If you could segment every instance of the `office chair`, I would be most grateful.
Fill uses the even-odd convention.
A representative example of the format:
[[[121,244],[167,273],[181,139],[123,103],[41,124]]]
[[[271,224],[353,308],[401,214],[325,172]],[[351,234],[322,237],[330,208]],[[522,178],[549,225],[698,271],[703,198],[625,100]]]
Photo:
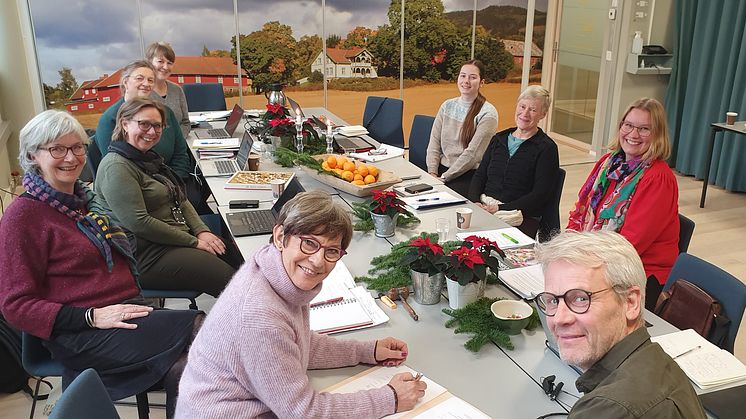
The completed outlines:
[[[561,229],[560,220],[559,207],[564,183],[566,175],[566,171],[559,167],[557,177],[557,182],[555,190],[551,200],[543,212],[539,223],[538,234],[539,242],[549,241],[553,235]]]
[[[684,279],[699,287],[720,302],[723,314],[731,321],[723,349],[733,353],[735,340],[746,306],[746,285],[737,278],[714,265],[687,253],[681,253],[677,258],[665,285],[663,291],[670,289],[674,282],[679,279]]]
[[[50,353],[42,344],[42,339],[26,333],[22,333],[22,364],[27,373],[34,377],[36,384],[32,396],[32,404],[29,418],[33,419],[40,386],[44,378],[49,377],[63,376],[64,367],[60,362],[53,360]]]
[[[222,111],[227,110],[224,92],[222,83],[197,83],[193,84],[185,84],[182,86],[187,102],[189,112],[208,111]]]
[[[403,100],[383,97],[370,96],[367,99],[363,117],[363,126],[369,131],[369,135],[378,142],[402,148],[404,148],[404,138],[402,125],[403,111]]]
[[[80,180],[85,183],[90,183],[94,181],[95,175],[95,169],[92,164],[89,157],[86,161],[85,166],[80,176]],[[95,136],[96,130],[92,129],[84,129],[89,138],[90,144],[95,144]]]
[[[680,232],[678,245],[679,253],[686,253],[688,249],[695,227],[695,222],[680,213],[678,214],[680,225]]]
[[[421,115],[415,115],[413,120],[408,143],[409,153],[409,161],[427,173],[426,155],[433,123],[435,118],[431,116]]]
[[[87,159],[86,166],[90,167],[91,171],[91,177],[93,181],[95,181],[96,173],[102,159],[102,154],[96,142],[92,139],[90,143],[87,148]]]
[[[100,378],[94,369],[87,369],[77,376],[62,394],[58,401],[57,401],[51,414],[49,419],[118,419],[120,418]]]

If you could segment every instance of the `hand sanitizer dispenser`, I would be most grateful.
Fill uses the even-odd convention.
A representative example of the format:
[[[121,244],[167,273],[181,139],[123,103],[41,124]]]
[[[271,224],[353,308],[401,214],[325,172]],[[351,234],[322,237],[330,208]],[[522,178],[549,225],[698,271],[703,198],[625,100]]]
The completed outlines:
[[[633,39],[631,52],[634,54],[641,54],[643,45],[642,32],[640,31],[635,31],[635,35]]]

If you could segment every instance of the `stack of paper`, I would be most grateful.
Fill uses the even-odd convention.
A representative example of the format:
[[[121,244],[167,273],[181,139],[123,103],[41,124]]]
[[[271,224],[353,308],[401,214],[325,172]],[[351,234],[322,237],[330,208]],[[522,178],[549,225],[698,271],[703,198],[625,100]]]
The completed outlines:
[[[364,127],[360,125],[354,125],[350,126],[346,126],[338,128],[339,134],[349,137],[360,136],[368,134],[368,130]]]
[[[509,288],[524,299],[533,299],[540,293],[544,291],[544,279],[541,265],[533,265],[524,267],[498,271],[498,278]]]
[[[435,192],[437,193],[428,194],[424,196],[420,196],[404,197],[400,199],[410,207],[417,210],[422,209],[435,208],[449,205],[462,203],[467,200],[464,198],[458,197],[446,192]]]
[[[217,138],[215,139],[195,139],[192,144],[192,148],[199,149],[238,149],[240,144],[240,138]]]
[[[376,162],[390,159],[398,157],[402,157],[404,154],[404,149],[389,145],[381,144],[377,150],[370,151],[366,152],[356,153],[350,153],[350,156],[356,159],[361,160],[367,162]]]
[[[386,322],[390,319],[376,304],[369,292],[361,286],[355,286],[354,279],[344,263],[339,261],[333,270],[322,283],[322,290],[310,303],[309,317],[311,331],[328,334],[374,326]]]
[[[746,366],[728,351],[719,348],[691,329],[689,329],[664,335],[652,337],[651,341],[658,343],[668,355],[672,357],[691,380],[701,388],[705,389],[746,379]]]

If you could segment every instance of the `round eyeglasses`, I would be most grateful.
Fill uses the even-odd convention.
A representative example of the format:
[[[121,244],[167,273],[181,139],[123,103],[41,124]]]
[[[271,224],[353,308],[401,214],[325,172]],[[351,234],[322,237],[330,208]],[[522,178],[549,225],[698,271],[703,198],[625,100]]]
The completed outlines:
[[[299,236],[300,241],[299,245],[301,252],[307,255],[311,255],[316,254],[319,250],[323,249],[323,255],[325,260],[329,262],[335,262],[341,259],[341,258],[348,253],[343,249],[331,246],[322,246],[318,241],[311,237],[305,236]]]
[[[64,159],[70,150],[74,156],[82,156],[86,154],[87,150],[85,144],[80,143],[69,147],[60,145],[51,146],[46,148],[39,147],[39,149],[48,151],[53,159]]]
[[[641,137],[647,137],[651,135],[651,129],[648,127],[639,127],[626,122],[623,122],[620,127],[621,132],[625,134],[629,134],[635,129],[637,129],[638,135]]]
[[[560,299],[564,300],[566,306],[573,312],[577,314],[584,314],[589,310],[592,296],[611,289],[612,288],[606,288],[601,290],[592,292],[581,289],[572,289],[567,291],[561,295],[556,295],[546,292],[539,293],[536,297],[537,306],[545,315],[550,317],[556,314],[559,304]]]
[[[154,123],[149,121],[143,120],[134,120],[133,118],[133,121],[137,122],[140,129],[145,132],[149,131],[152,127],[154,129],[156,133],[160,133],[163,129],[163,125],[160,123]]]

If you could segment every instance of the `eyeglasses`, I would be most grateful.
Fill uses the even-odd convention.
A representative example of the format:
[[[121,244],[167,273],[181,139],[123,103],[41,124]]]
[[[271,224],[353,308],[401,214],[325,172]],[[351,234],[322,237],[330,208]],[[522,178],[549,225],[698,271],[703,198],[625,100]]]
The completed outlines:
[[[648,127],[639,127],[631,124],[627,122],[623,122],[620,127],[621,132],[625,134],[629,134],[636,128],[640,137],[647,137],[651,135],[651,129]]]
[[[145,132],[149,131],[152,127],[154,129],[156,133],[160,133],[161,132],[163,128],[163,124],[159,123],[153,123],[149,121],[143,120],[134,120],[133,118],[133,121],[137,122],[140,129]]]
[[[45,150],[49,152],[52,158],[56,159],[60,159],[64,158],[70,150],[74,156],[81,156],[85,155],[87,151],[87,148],[84,144],[80,143],[69,147],[60,145],[57,145],[45,148],[39,146],[39,149]]]
[[[304,236],[299,236],[300,241],[299,245],[300,249],[304,254],[309,255],[316,254],[319,250],[323,249],[324,251],[323,255],[325,260],[329,262],[335,262],[341,259],[347,252],[340,248],[331,246],[323,246],[316,240],[310,237]]]
[[[589,310],[591,302],[591,296],[611,289],[611,287],[593,292],[580,289],[572,289],[567,291],[561,295],[556,295],[546,292],[539,293],[536,297],[537,307],[547,316],[554,316],[558,308],[560,299],[564,300],[566,306],[573,312],[577,314],[584,314]]]

